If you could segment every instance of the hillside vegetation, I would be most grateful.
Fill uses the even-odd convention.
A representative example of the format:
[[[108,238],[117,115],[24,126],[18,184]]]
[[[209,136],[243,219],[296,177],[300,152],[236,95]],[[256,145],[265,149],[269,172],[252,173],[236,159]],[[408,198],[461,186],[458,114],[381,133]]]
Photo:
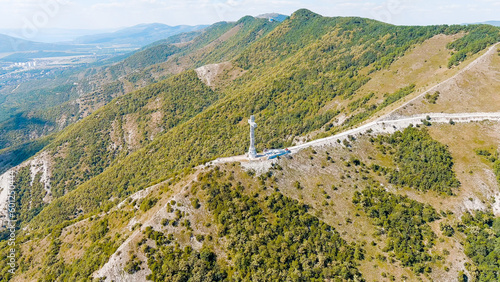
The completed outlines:
[[[138,52],[117,64],[104,68],[85,84],[95,94],[87,97],[97,109],[88,110],[88,116],[24,150],[16,147],[27,158],[43,147],[38,156],[46,154],[51,189],[47,191],[39,173],[31,175],[29,166],[16,169],[15,183],[18,194],[18,242],[21,267],[13,278],[4,262],[0,262],[3,277],[15,280],[85,280],[94,275],[128,238],[135,238],[129,252],[117,255],[128,259],[122,268],[130,275],[139,274],[156,281],[174,279],[200,281],[206,276],[213,280],[293,280],[332,281],[388,279],[430,279],[457,277],[459,269],[471,277],[480,277],[483,272],[473,272],[456,263],[446,264],[446,257],[453,251],[470,258],[468,262],[477,266],[483,263],[473,252],[459,252],[461,236],[456,232],[455,241],[447,240],[436,224],[457,221],[462,211],[444,212],[441,203],[426,204],[426,194],[443,202],[466,198],[461,177],[468,178],[455,170],[454,151],[434,137],[432,129],[409,128],[389,136],[353,137],[332,149],[306,150],[263,171],[246,170],[236,164],[205,168],[198,166],[219,157],[244,154],[249,140],[247,118],[255,114],[258,125],[257,149],[286,147],[313,136],[326,136],[358,125],[414,95],[422,81],[412,81],[388,93],[365,93],[362,89],[377,73],[388,69],[412,50],[437,35],[455,35],[456,40],[448,44],[450,68],[460,64],[500,39],[500,29],[481,26],[394,26],[363,18],[326,18],[306,10],[300,10],[281,23],[246,17],[234,23],[217,23],[198,35],[183,35],[191,41],[176,44],[160,42]],[[192,68],[227,61],[233,66],[216,78],[225,82],[212,87],[207,86]],[[8,253],[7,240],[0,241],[1,253]],[[134,194],[148,188],[146,195]],[[3,150],[4,157],[15,151]],[[358,232],[353,221],[360,223]]]
[[[127,275],[134,275],[146,269],[151,271],[148,278],[155,281],[174,279],[189,279],[200,282],[206,276],[212,281],[232,279],[271,281],[289,278],[313,280],[329,278],[335,281],[387,279],[426,280],[456,280],[461,274],[470,277],[494,277],[486,265],[491,262],[492,255],[486,260],[482,260],[483,248],[477,244],[494,244],[494,241],[475,240],[473,236],[485,236],[489,231],[485,229],[484,234],[473,233],[475,224],[464,212],[461,220],[461,208],[468,200],[466,195],[440,195],[439,200],[464,201],[450,210],[444,210],[442,206],[424,203],[435,197],[432,191],[417,196],[410,191],[419,189],[412,185],[408,189],[398,185],[392,186],[379,168],[396,169],[396,155],[388,156],[395,164],[389,163],[381,148],[370,141],[371,136],[358,136],[349,148],[339,145],[318,149],[301,151],[290,159],[281,159],[262,175],[245,169],[236,164],[230,164],[198,170],[162,184],[141,197],[127,199],[119,208],[87,218],[82,217],[55,228],[50,235],[27,236],[25,244],[33,247],[32,252],[25,248],[26,261],[42,261],[45,271],[42,276],[35,268],[27,267],[22,277],[37,277],[48,281],[60,277],[67,280],[84,279],[102,266],[116,249],[128,237],[136,236],[128,251],[122,254],[126,262],[122,266]],[[470,260],[454,262],[450,253],[460,252],[460,242],[465,242],[462,260],[467,256]],[[42,253],[35,253],[35,242],[50,242]],[[428,150],[434,147],[433,142],[415,141]],[[426,135],[426,129],[419,129],[413,135]],[[495,226],[488,214],[487,226]],[[384,138],[397,138],[401,132]],[[78,253],[79,245],[85,249]],[[433,129],[445,132],[446,128]]]
[[[29,141],[35,136],[44,136],[58,131],[88,115],[117,97],[160,81],[180,72],[207,64],[220,62],[231,59],[249,44],[263,36],[277,25],[264,19],[255,19],[251,17],[246,17],[237,22],[222,22],[214,24],[202,32],[193,32],[177,35],[150,45],[127,56],[123,56],[123,60],[117,63],[106,66],[92,66],[86,69],[79,69],[53,74],[54,78],[33,84],[32,82],[23,83],[4,99],[0,99],[0,109],[4,108],[0,113],[0,131],[3,133],[0,138],[0,149],[19,145]],[[3,110],[6,117],[2,119]],[[10,109],[14,107],[15,111]]]
[[[453,193],[451,188],[457,188],[459,183],[452,169],[453,164],[452,157],[445,146],[433,140],[427,132],[411,127],[409,127],[402,132],[398,132],[388,138],[380,136],[377,141],[381,144],[381,149],[384,153],[388,151],[394,153],[395,161],[399,168],[390,172],[389,182],[397,185],[413,187],[419,190],[425,191],[430,190],[445,193],[449,195]],[[384,146],[384,143],[388,144],[388,147]],[[394,147],[395,153],[393,151]]]

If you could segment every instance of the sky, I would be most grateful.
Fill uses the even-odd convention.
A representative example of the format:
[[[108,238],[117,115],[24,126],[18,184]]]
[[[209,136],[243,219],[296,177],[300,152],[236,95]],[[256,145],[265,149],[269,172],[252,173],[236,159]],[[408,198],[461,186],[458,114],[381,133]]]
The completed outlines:
[[[298,9],[305,8],[325,16],[358,16],[371,18],[394,24],[403,25],[453,24],[483,22],[489,20],[500,20],[500,0],[353,0],[309,0],[149,0],[0,0],[0,29],[23,29],[27,35],[30,31],[52,28],[77,29],[113,29],[131,26],[142,23],[162,23],[170,25],[178,25],[185,24],[189,25],[210,24],[220,21],[234,21],[246,15],[254,16],[265,13],[275,12],[289,15]]]

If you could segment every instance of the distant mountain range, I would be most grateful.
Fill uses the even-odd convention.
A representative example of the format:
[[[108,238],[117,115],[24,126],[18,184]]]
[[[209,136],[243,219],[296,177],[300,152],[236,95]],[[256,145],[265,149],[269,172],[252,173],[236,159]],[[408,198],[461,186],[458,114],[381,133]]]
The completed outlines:
[[[486,21],[484,22],[472,23],[473,24],[487,24],[495,26],[500,26],[500,21]],[[472,24],[471,23],[467,23],[467,24],[464,25]]]
[[[74,40],[73,43],[82,44],[105,45],[105,46],[120,45],[124,45],[136,47],[141,47],[147,45],[156,41],[161,40],[180,33],[184,33],[203,29],[208,26],[203,25],[193,26],[182,25],[176,26],[169,26],[164,24],[154,23],[152,24],[142,24],[120,30],[115,32],[83,36]]]
[[[28,38],[25,30],[21,29],[8,29],[0,28],[0,34],[4,34],[10,36],[23,39],[37,42],[52,43],[56,43],[69,42],[74,40],[77,38],[88,35],[108,33],[114,32],[119,30],[122,28],[104,29],[82,29],[60,28],[43,28],[34,33],[30,33]]]
[[[497,45],[500,28],[492,26],[398,26],[360,17],[325,17],[302,8],[280,23],[280,15],[246,16],[234,22],[218,22],[200,32],[182,33],[143,47],[108,65],[83,65],[77,69],[20,72],[0,81],[0,212],[0,256],[14,257],[19,269],[11,273],[11,260],[0,259],[1,280],[24,281],[177,281],[380,281],[384,280],[475,281],[498,281],[499,212],[497,208],[500,177],[498,121],[465,123],[470,113],[490,113],[493,118],[500,110]],[[247,118],[254,115],[258,124],[256,146],[260,153],[265,148],[290,148],[294,154],[281,158],[252,160],[245,157],[249,142]],[[134,34],[132,29],[111,40],[115,32],[93,40],[89,44],[117,44],[129,34],[129,42],[156,33],[144,27]],[[7,219],[13,215],[16,219],[14,228]],[[452,113],[457,116],[453,120],[442,117]],[[9,245],[15,235],[16,249]]]
[[[266,13],[268,14],[263,14],[256,17],[257,18],[262,18],[269,19],[269,20],[281,22],[285,20],[288,16],[286,15],[275,13]]]
[[[40,51],[38,50],[61,50],[68,49],[69,46],[61,44],[43,43],[26,40],[6,35],[0,34],[0,52],[8,53],[11,52]]]
[[[202,25],[194,26],[181,25],[179,26],[170,26],[162,24],[155,23],[151,24],[142,24],[112,32],[92,34],[90,30],[82,30],[78,31],[72,30],[65,30],[65,36],[59,39],[67,39],[71,36],[77,36],[80,34],[86,34],[75,39],[57,43],[45,43],[28,40],[12,36],[19,33],[14,30],[0,30],[0,33],[4,32],[8,34],[0,34],[0,53],[36,51],[59,51],[64,50],[72,52],[77,44],[79,49],[84,45],[103,47],[110,47],[117,46],[131,48],[139,48],[177,34],[201,30],[207,26]],[[35,38],[46,42],[50,38],[55,39],[49,35],[56,31],[55,30],[41,31],[48,35],[44,37],[40,35]]]
[[[489,24],[495,26],[500,26],[500,21],[487,21],[482,23],[487,24]]]

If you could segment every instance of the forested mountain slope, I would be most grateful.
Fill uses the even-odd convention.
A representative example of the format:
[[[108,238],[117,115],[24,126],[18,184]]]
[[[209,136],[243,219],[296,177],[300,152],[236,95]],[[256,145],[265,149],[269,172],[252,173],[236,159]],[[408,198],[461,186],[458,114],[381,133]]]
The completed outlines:
[[[202,32],[193,32],[174,36],[146,47],[112,66],[94,67],[74,73],[62,74],[60,79],[44,82],[36,90],[34,82],[28,85],[22,84],[20,88],[9,94],[3,102],[3,106],[8,108],[13,105],[20,105],[21,111],[10,118],[0,123],[0,150],[8,148],[1,156],[6,166],[0,167],[1,172],[10,164],[17,165],[17,160],[9,160],[8,153],[14,150],[19,150],[23,143],[27,147],[38,138],[57,132],[69,125],[87,116],[112,100],[112,99],[162,80],[186,70],[206,64],[229,60],[246,46],[264,35],[277,25],[266,20],[248,17],[236,22],[225,22],[217,23]],[[30,150],[26,150],[23,155],[30,156]],[[54,88],[55,83],[63,84]]]
[[[386,277],[434,279],[456,277],[464,267],[463,261],[447,264],[445,258],[451,253],[478,266],[484,263],[470,252],[462,252],[458,241],[469,236],[472,219],[464,223],[453,240],[441,236],[439,224],[457,225],[462,214],[477,207],[464,204],[455,208],[435,201],[462,200],[474,192],[475,185],[464,187],[461,183],[471,183],[476,169],[457,171],[456,167],[468,167],[438,130],[412,129],[386,137],[354,137],[342,146],[301,152],[288,160],[281,160],[268,172],[246,172],[237,164],[205,169],[196,167],[218,157],[244,154],[248,143],[248,116],[255,115],[258,122],[257,149],[284,147],[351,128],[394,108],[428,88],[434,81],[419,73],[433,74],[443,80],[451,77],[500,39],[500,29],[489,26],[456,26],[400,27],[360,18],[326,18],[306,10],[300,10],[281,23],[246,17],[235,23],[218,23],[189,42],[175,45],[158,43],[105,70],[110,79],[124,77],[132,89],[145,87],[113,99],[113,94],[102,100],[103,107],[44,141],[47,145],[31,160],[13,169],[18,193],[17,208],[21,268],[12,278],[4,261],[1,265],[4,276],[16,280],[86,280],[92,275],[116,280],[129,275],[161,281],[177,278],[262,280],[299,279],[370,280]],[[487,158],[473,157],[473,161],[490,175],[496,172],[495,135],[467,151],[469,158],[478,147]],[[191,70],[210,63],[222,63],[210,86],[205,85],[207,72]],[[143,68],[148,57],[154,65],[139,72],[127,74],[136,62]],[[467,275],[491,275],[471,267]],[[423,187],[411,180],[431,176]],[[493,195],[480,190],[477,199],[487,199]],[[385,78],[391,74],[398,76],[393,85]],[[3,252],[9,252],[6,240],[0,242]],[[156,55],[165,56],[166,62],[158,63]],[[401,224],[394,223],[401,217],[409,219]],[[112,254],[121,264],[109,261]],[[441,53],[435,57],[428,49]],[[463,127],[449,125],[448,130]],[[422,176],[415,167],[427,173]]]

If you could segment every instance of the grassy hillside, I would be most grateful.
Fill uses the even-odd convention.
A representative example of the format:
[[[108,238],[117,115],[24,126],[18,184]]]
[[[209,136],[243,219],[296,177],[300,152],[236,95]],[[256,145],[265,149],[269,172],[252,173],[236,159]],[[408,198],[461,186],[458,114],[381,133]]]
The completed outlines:
[[[108,103],[114,98],[160,81],[180,72],[206,64],[229,60],[251,43],[261,37],[278,25],[265,20],[246,17],[235,23],[220,22],[206,29],[203,33],[195,32],[175,36],[146,47],[125,58],[120,62],[110,66],[91,68],[62,75],[66,79],[60,79],[50,83],[43,82],[43,88],[33,90],[33,86],[23,85],[5,100],[3,106],[7,108],[16,108],[11,117],[0,123],[0,130],[2,134],[0,138],[0,148],[6,148],[23,144],[29,145],[33,139],[45,136],[58,131],[88,115]],[[54,88],[52,85],[57,82],[63,84]],[[164,66],[156,65],[167,61]]]
[[[406,108],[398,112],[399,115],[409,115],[421,112],[445,112],[449,113],[472,112],[478,111],[487,112],[493,112],[500,111],[500,98],[497,94],[500,89],[500,83],[497,78],[500,70],[500,46],[496,45],[494,48],[466,71],[459,73],[448,81],[438,86],[429,93],[429,97],[423,97],[417,100]],[[436,97],[433,99],[429,98]]]
[[[425,84],[410,72],[398,88],[379,93],[367,93],[363,86],[401,61],[416,48],[440,35],[451,39],[446,55],[451,67],[444,76],[454,73],[453,66],[468,59],[498,39],[500,29],[471,26],[400,27],[360,18],[326,18],[306,10],[299,10],[281,24],[247,17],[235,23],[218,23],[185,45],[155,45],[106,70],[108,77],[120,77],[133,62],[168,60],[144,70],[130,87],[120,81],[114,86],[132,89],[168,77],[141,89],[111,100],[98,110],[54,136],[44,150],[50,161],[50,202],[38,201],[43,192],[38,174],[30,181],[29,166],[18,170],[15,184],[21,195],[18,210],[23,269],[14,279],[71,280],[87,278],[101,267],[128,237],[139,239],[126,265],[128,274],[141,273],[159,281],[171,277],[198,278],[209,275],[213,280],[263,278],[265,269],[275,269],[266,275],[276,278],[355,280],[362,276],[367,280],[394,275],[399,279],[455,277],[462,266],[453,262],[449,266],[444,258],[461,246],[441,236],[439,226],[448,215],[443,203],[432,203],[431,196],[443,202],[466,198],[459,184],[472,180],[455,169],[453,150],[433,139],[439,133],[413,129],[375,140],[363,139],[357,143],[364,147],[302,152],[291,160],[283,160],[266,174],[255,176],[234,165],[201,173],[196,166],[218,157],[243,154],[248,145],[248,116],[255,115],[258,122],[258,149],[289,146],[313,134],[328,135],[359,124],[388,108],[396,106]],[[218,78],[227,82],[211,89],[189,68],[228,60],[241,74],[233,77],[224,71]],[[168,220],[152,229],[140,225],[159,220],[153,212],[167,212]],[[211,217],[195,222],[199,203]],[[129,196],[152,186],[148,197]],[[171,202],[173,196],[178,201],[182,191],[182,204]],[[175,264],[186,265],[181,269],[168,267]],[[410,246],[391,242],[414,242]],[[409,219],[398,224],[396,219],[401,217]],[[354,230],[359,219],[361,232]],[[450,222],[459,218],[449,213]],[[391,189],[380,189],[381,184]]]
[[[488,193],[471,186],[454,188],[455,195],[439,194],[433,191],[421,192],[419,186],[392,184],[390,170],[400,168],[397,154],[381,146],[374,136],[356,136],[348,148],[342,145],[302,150],[292,158],[279,160],[262,173],[233,164],[196,170],[175,179],[161,183],[139,196],[132,196],[115,209],[89,217],[82,216],[54,229],[50,234],[35,233],[23,238],[23,263],[26,269],[15,279],[85,279],[105,264],[113,253],[122,263],[124,277],[146,277],[155,281],[183,278],[197,280],[209,276],[213,282],[225,279],[255,279],[266,282],[293,277],[300,279],[366,280],[453,281],[465,274],[470,279],[495,275],[487,266],[490,262],[477,255],[485,249],[477,244],[493,244],[493,241],[476,240],[474,236],[483,236],[495,228],[493,215],[475,215],[474,209],[468,205],[471,191],[488,198]],[[427,129],[413,129],[402,134],[416,137],[422,135],[439,136],[453,130],[464,132],[496,128],[498,124],[482,123],[433,126]],[[414,144],[430,150],[437,144],[463,146],[467,140],[450,143],[445,139],[413,139]],[[473,173],[461,174],[458,167],[464,164],[453,150],[444,149],[457,164],[449,169],[465,183],[475,178]],[[481,149],[500,141],[499,135],[482,143]],[[483,222],[488,225],[483,233],[472,232]],[[130,241],[122,251],[115,251],[128,237]],[[482,159],[478,158],[469,165],[482,165]],[[400,132],[382,139],[399,138]],[[465,151],[476,155],[473,145]],[[409,175],[417,177],[419,172],[410,171]],[[37,271],[39,265],[45,272]]]

